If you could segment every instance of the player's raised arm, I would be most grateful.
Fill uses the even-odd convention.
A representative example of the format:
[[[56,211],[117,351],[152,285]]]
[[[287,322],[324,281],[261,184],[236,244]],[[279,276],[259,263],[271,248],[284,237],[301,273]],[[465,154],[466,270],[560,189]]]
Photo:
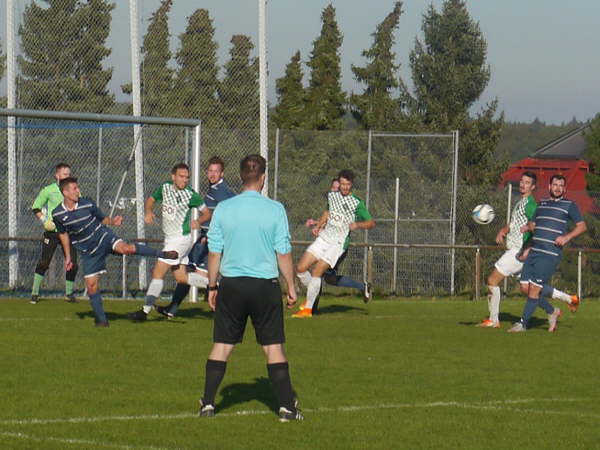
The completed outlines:
[[[154,211],[153,209],[156,202],[155,198],[151,196],[146,199],[144,207],[145,212],[144,219],[145,223],[149,225],[153,223],[155,216]]]

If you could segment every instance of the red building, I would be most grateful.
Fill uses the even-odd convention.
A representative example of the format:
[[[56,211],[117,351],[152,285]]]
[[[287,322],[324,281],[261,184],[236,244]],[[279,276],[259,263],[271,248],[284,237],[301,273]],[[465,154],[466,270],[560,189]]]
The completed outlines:
[[[588,125],[576,129],[543,146],[535,152],[533,156],[521,160],[511,165],[502,175],[502,185],[511,182],[517,185],[521,175],[525,171],[533,171],[537,176],[537,187],[535,195],[537,200],[548,195],[549,178],[555,174],[560,174],[566,177],[566,197],[576,202],[582,213],[594,212],[600,215],[600,208],[587,193],[585,174],[590,171],[590,164],[582,158],[586,144],[584,132]]]

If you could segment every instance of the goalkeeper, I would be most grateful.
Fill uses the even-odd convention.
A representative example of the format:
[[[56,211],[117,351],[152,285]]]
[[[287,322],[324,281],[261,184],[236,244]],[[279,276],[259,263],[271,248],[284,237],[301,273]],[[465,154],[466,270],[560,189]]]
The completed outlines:
[[[32,211],[38,219],[42,222],[44,229],[41,255],[35,270],[31,295],[31,303],[36,304],[39,300],[39,289],[49,266],[57,246],[62,245],[58,237],[58,233],[52,218],[52,211],[63,202],[63,196],[59,188],[59,183],[61,180],[71,176],[71,169],[69,165],[65,163],[58,163],[55,168],[55,182],[43,188],[36,198],[32,206]],[[77,272],[77,265],[76,254],[71,244],[71,249],[72,267],[66,272],[65,293],[67,302],[74,303],[78,303],[73,293],[74,282]],[[63,255],[66,253],[63,248]]]

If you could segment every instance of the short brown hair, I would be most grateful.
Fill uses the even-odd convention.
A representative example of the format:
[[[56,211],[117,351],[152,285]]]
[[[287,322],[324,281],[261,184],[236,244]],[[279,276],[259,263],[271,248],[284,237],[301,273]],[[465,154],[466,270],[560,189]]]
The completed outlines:
[[[344,178],[348,180],[353,183],[354,179],[354,174],[351,170],[347,169],[343,169],[345,170],[341,170],[338,174],[338,181],[340,178]]]
[[[55,166],[55,172],[57,172],[62,169],[66,168],[70,169],[71,167],[67,163],[61,162]]]
[[[258,154],[253,154],[244,158],[240,163],[240,176],[244,184],[256,182],[259,180],[260,176],[264,174],[266,170],[266,162],[265,158]]]
[[[171,170],[171,174],[174,175],[176,174],[178,170],[183,169],[188,171],[189,173],[190,171],[189,166],[185,163],[180,163],[173,166],[173,168]]]
[[[221,171],[224,171],[225,166],[224,162],[220,157],[216,156],[213,156],[208,160],[207,167],[211,165],[217,164],[221,166]]]
[[[62,193],[68,185],[75,183],[76,184],[78,183],[78,179],[75,177],[69,177],[62,179],[59,183],[59,188]]]

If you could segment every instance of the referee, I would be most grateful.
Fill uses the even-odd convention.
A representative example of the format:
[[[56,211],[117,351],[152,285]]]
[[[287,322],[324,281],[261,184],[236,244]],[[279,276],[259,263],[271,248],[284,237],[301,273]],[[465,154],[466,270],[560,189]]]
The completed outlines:
[[[266,160],[261,156],[256,154],[245,157],[240,164],[240,174],[243,185],[243,193],[219,203],[214,212],[208,234],[209,257],[208,262],[208,303],[215,312],[213,336],[214,343],[206,364],[204,395],[200,401],[200,416],[213,417],[216,392],[225,374],[227,361],[235,345],[242,341],[248,316],[252,320],[257,341],[262,347],[267,360],[267,370],[279,404],[279,421],[302,420],[291,383],[288,364],[283,347],[285,341],[281,295],[278,266],[287,285],[287,307],[292,308],[296,302],[292,256],[287,216],[283,205],[260,194],[265,182]],[[219,273],[223,276],[218,287],[216,281]]]

